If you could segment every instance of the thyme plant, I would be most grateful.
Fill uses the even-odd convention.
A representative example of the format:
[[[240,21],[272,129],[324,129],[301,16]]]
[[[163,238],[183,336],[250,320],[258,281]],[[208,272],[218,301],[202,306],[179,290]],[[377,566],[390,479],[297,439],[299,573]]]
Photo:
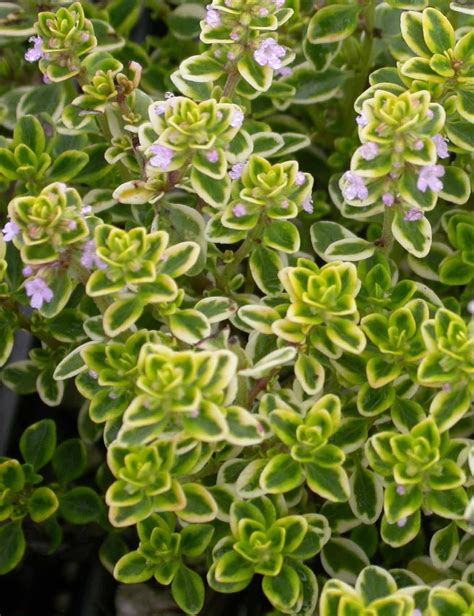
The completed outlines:
[[[474,394],[474,230],[471,195],[474,143],[474,17],[468,5],[437,0],[338,0],[314,5],[307,0],[212,0],[211,4],[154,1],[118,0],[99,3],[51,1],[0,3],[0,217],[0,361],[2,383],[21,395],[36,392],[44,405],[9,456],[0,457],[0,574],[9,574],[28,554],[33,530],[54,554],[73,525],[85,525],[101,535],[100,561],[119,582],[169,587],[177,606],[187,614],[210,614],[206,601],[215,593],[238,593],[256,582],[268,601],[267,614],[339,616],[466,616],[474,611],[474,462],[472,401]],[[65,440],[47,409],[78,398],[74,420],[78,436]],[[26,360],[10,361],[17,330],[29,331],[34,341]],[[135,42],[135,25],[160,22],[162,35]]]

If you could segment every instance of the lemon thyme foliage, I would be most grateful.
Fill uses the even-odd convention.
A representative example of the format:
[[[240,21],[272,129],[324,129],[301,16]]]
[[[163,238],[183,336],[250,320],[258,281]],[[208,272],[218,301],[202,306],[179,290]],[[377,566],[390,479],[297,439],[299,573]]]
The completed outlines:
[[[474,395],[474,237],[472,215],[473,18],[463,4],[365,0],[316,6],[282,0],[214,0],[211,4],[167,3],[146,17],[158,21],[162,36],[137,45],[132,34],[142,9],[124,0],[101,3],[50,4],[37,14],[33,5],[0,5],[0,135],[0,358],[2,384],[22,395],[36,392],[47,409],[66,402],[77,410],[77,438],[64,439],[47,411],[23,432],[13,457],[0,456],[0,574],[12,572],[39,536],[52,554],[61,547],[64,526],[103,540],[98,554],[105,568],[121,583],[163,586],[185,614],[211,613],[221,594],[257,593],[262,614],[443,616],[473,611],[472,539],[474,524],[472,402]],[[37,340],[24,360],[12,360],[17,331],[26,330]]]

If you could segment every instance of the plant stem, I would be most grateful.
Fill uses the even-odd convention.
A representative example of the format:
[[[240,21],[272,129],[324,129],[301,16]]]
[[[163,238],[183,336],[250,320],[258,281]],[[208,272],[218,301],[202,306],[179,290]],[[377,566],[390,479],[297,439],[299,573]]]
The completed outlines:
[[[360,57],[349,91],[348,98],[344,100],[345,108],[345,120],[346,128],[351,132],[354,126],[354,103],[363,90],[365,90],[368,75],[371,69],[371,57],[374,39],[375,19],[375,0],[367,0],[362,13],[362,18],[364,26]]]
[[[236,273],[239,265],[249,254],[259,232],[259,227],[257,226],[250,232],[236,252],[234,253],[234,257],[232,261],[226,265],[223,271],[223,278],[227,284]]]
[[[377,246],[387,255],[389,254],[392,248],[393,244],[393,235],[391,229],[393,220],[395,213],[394,207],[385,207],[384,214],[382,233],[380,237],[376,242]]]
[[[240,77],[239,73],[235,66],[233,66],[228,75],[227,80],[225,84],[222,96],[223,97],[231,98]]]

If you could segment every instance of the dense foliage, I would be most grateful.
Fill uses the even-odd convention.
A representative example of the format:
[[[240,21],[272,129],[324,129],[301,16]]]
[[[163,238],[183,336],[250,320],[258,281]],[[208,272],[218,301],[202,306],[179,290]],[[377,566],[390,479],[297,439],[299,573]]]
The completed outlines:
[[[41,417],[21,435],[19,459],[0,457],[0,573],[7,574],[22,561],[32,532],[47,540],[52,554],[73,525],[92,525],[103,535],[100,559],[119,582],[170,585],[173,598],[186,614],[208,613],[204,598],[212,593],[237,593],[258,578],[270,613],[333,616],[464,616],[474,613],[474,463],[472,398],[474,394],[474,220],[469,203],[473,178],[474,126],[474,16],[468,6],[439,0],[345,0],[314,5],[307,0],[213,0],[211,4],[146,0],[112,0],[96,3],[0,2],[0,204],[4,239],[0,239],[0,356],[3,384],[22,395],[35,391],[50,408],[79,395],[76,437],[58,443],[55,421]],[[30,331],[36,341],[27,360],[9,362],[17,329]],[[152,22],[159,30],[137,44],[135,32]]]

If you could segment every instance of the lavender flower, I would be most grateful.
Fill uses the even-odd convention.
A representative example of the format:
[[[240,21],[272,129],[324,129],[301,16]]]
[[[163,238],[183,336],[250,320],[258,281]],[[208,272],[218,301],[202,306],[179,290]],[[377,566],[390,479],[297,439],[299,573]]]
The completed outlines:
[[[229,175],[232,180],[236,180],[240,179],[241,176],[245,167],[245,163],[238,163],[234,164],[229,172]]]
[[[154,108],[154,113],[159,116],[160,116],[164,114],[166,110],[166,102],[159,102]]]
[[[278,75],[282,77],[288,77],[292,75],[293,74],[293,70],[289,67],[281,67],[277,72]]]
[[[27,51],[24,56],[26,61],[31,62],[35,62],[45,57],[45,55],[42,49],[43,41],[41,37],[37,36],[33,36],[29,38],[29,42],[33,43],[33,46],[29,49]]]
[[[304,173],[300,171],[298,171],[295,180],[295,182],[297,186],[301,186],[305,183],[306,179],[306,177]]]
[[[208,161],[212,163],[216,163],[218,160],[219,159],[219,155],[217,150],[211,150],[211,151],[207,153],[206,157]]]
[[[449,158],[448,145],[448,141],[442,135],[438,134],[433,137],[433,141],[435,145],[438,157],[442,159]]]
[[[285,4],[285,0],[274,0],[274,3],[277,9],[281,9],[284,5]]]
[[[433,119],[434,115],[434,112],[430,109],[428,109],[427,114],[427,116],[429,120]]]
[[[404,527],[406,524],[408,520],[407,521],[407,517],[402,517],[401,519],[397,521],[397,526],[400,528]]]
[[[360,114],[360,115],[356,117],[356,122],[359,126],[364,127],[368,125],[368,120],[364,114]]]
[[[423,211],[417,208],[410,208],[412,209],[408,210],[404,217],[404,220],[408,222],[414,222],[420,220],[424,217],[424,215]]]
[[[155,155],[150,159],[150,163],[152,166],[161,168],[163,171],[167,171],[170,164],[174,155],[174,151],[165,146],[159,145],[154,145],[150,147],[150,151]]]
[[[268,16],[269,12],[267,8],[263,7],[259,9],[259,15],[260,17],[264,17]]]
[[[367,142],[359,148],[359,152],[363,159],[367,161],[373,160],[379,153],[379,147],[377,143],[371,142]]]
[[[230,38],[234,41],[238,41],[240,37],[238,33],[237,32],[233,32],[230,34]]]
[[[30,304],[32,308],[39,309],[43,306],[43,303],[49,303],[53,298],[53,292],[42,278],[34,278],[34,279],[26,281],[25,286],[27,296],[30,298]]]
[[[382,201],[386,206],[391,207],[393,204],[395,200],[394,196],[390,193],[384,193],[382,196]]]
[[[254,60],[261,66],[268,66],[275,70],[280,69],[282,65],[281,59],[286,55],[286,51],[284,47],[278,44],[274,38],[267,38],[261,42],[258,48],[254,52]]]
[[[25,266],[22,270],[22,272],[23,276],[28,277],[32,275],[33,274],[33,270],[31,266]]]
[[[312,214],[314,210],[313,201],[311,197],[307,197],[303,202],[302,207],[304,211],[310,214]]]
[[[212,28],[218,27],[221,23],[221,18],[219,12],[210,5],[209,4],[206,8],[207,12],[205,20],[207,25]]]
[[[342,186],[341,190],[342,194],[346,200],[352,201],[356,199],[365,200],[368,196],[368,190],[364,182],[363,178],[349,171],[348,171],[341,177]]]
[[[83,215],[87,215],[91,214],[93,210],[91,205],[86,205],[81,208],[81,214]]]
[[[90,240],[85,243],[83,250],[83,253],[80,260],[81,265],[88,269],[92,269],[95,267],[99,269],[105,269],[106,265],[98,256],[96,252],[96,245],[94,240]]]
[[[237,204],[233,209],[232,211],[235,217],[239,218],[244,216],[247,214],[247,210],[243,204]]]
[[[231,117],[230,122],[230,126],[234,128],[239,128],[242,126],[244,119],[244,114],[239,107],[235,107],[235,109]]]
[[[421,168],[417,183],[417,187],[421,192],[425,192],[428,188],[434,192],[440,192],[443,188],[443,183],[439,178],[445,176],[445,168],[441,165],[429,165]]]
[[[398,485],[396,489],[397,494],[401,495],[405,495],[406,493],[406,488],[404,486],[400,485]]]
[[[418,139],[413,145],[413,149],[417,151],[421,151],[423,149],[424,145],[423,141],[420,139]]]
[[[14,221],[11,221],[6,223],[2,231],[3,235],[3,239],[7,242],[11,241],[19,234],[20,230],[18,226]]]

